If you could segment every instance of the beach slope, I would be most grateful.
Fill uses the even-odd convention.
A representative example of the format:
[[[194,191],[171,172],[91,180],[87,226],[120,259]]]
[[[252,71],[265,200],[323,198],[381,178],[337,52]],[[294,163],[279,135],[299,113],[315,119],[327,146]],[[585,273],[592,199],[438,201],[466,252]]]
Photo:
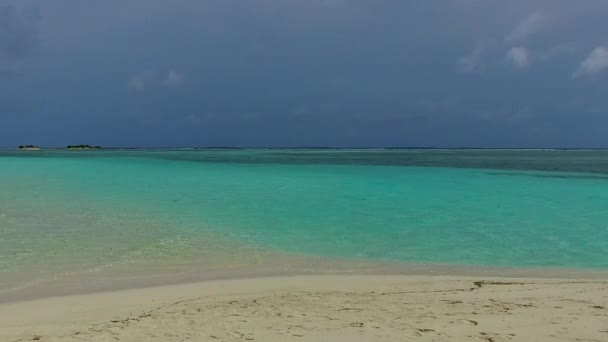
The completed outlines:
[[[608,280],[590,280],[516,279],[414,276],[306,276],[217,281],[43,299],[33,301],[9,303],[0,306],[0,341],[350,341],[396,341],[401,340],[436,341],[608,341]]]

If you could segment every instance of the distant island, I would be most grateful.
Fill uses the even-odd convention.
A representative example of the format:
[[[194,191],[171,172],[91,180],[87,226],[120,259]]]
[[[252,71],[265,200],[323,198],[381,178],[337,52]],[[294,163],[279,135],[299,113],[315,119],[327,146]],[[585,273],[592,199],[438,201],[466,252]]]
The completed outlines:
[[[70,145],[65,148],[67,149],[72,149],[70,150],[79,149],[77,150],[86,149],[101,149],[101,147],[100,146],[82,145]]]
[[[40,147],[35,145],[21,145],[17,148],[20,150],[40,150]]]

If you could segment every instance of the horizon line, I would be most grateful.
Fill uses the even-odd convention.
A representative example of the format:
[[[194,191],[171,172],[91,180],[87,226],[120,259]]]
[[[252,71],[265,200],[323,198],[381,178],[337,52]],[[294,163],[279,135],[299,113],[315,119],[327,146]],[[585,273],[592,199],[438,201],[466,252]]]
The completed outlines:
[[[468,146],[454,147],[430,146],[146,146],[134,146],[106,147],[102,146],[95,150],[132,150],[155,149],[159,150],[182,149],[190,149],[194,150],[199,149],[329,149],[342,150],[351,149],[372,150],[376,149],[387,150],[608,150],[608,147],[586,147],[582,146],[576,147],[556,147],[552,146],[542,147],[472,147]],[[42,150],[64,150],[69,149],[66,147],[48,147],[37,145],[33,145],[38,147]],[[0,147],[0,150],[19,150],[19,146],[15,147]]]

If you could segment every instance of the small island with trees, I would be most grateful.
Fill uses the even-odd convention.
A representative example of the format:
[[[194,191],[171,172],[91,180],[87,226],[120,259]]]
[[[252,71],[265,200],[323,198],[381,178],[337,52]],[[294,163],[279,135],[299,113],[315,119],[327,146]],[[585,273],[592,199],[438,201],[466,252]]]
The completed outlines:
[[[21,145],[17,148],[20,150],[24,150],[33,151],[40,150],[40,147],[35,145]]]
[[[71,150],[86,150],[97,149],[101,149],[101,147],[100,146],[84,145],[70,145],[66,147],[66,149]]]

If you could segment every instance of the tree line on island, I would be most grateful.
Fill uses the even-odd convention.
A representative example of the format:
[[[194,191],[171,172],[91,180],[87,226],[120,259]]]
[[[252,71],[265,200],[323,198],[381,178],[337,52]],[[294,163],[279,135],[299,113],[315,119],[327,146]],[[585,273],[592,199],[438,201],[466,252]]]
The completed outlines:
[[[40,149],[40,147],[35,145],[21,145],[20,144],[19,149],[21,149],[36,150]]]
[[[72,149],[70,150],[79,149],[101,149],[101,146],[97,146],[82,144],[80,145],[69,145],[64,149]],[[19,145],[18,148],[20,150],[39,150],[40,148],[39,146],[35,145]]]
[[[69,145],[65,148],[68,149],[98,149],[102,148],[100,146],[84,145]]]

